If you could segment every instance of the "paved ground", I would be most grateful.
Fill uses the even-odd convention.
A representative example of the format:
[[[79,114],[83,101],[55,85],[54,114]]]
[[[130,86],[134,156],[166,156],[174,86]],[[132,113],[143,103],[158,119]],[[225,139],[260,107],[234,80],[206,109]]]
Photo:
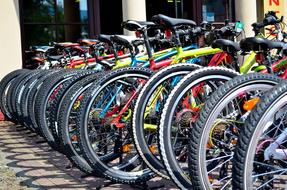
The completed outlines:
[[[137,189],[128,185],[118,184],[114,184],[107,180],[90,176],[91,177],[82,177],[85,175],[82,172],[75,168],[67,168],[69,162],[65,156],[57,152],[50,149],[43,139],[21,126],[17,126],[12,123],[0,121],[0,189],[11,189],[15,190],[20,189],[74,189],[127,189]],[[175,189],[170,182],[155,177],[152,181],[148,182],[150,188],[155,189]],[[161,185],[165,186],[161,188],[154,188]]]

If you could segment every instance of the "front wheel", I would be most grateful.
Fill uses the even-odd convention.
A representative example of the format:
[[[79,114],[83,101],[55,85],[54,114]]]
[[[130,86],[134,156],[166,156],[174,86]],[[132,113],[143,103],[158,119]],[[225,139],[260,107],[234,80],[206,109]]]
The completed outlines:
[[[170,94],[164,106],[159,128],[159,145],[162,158],[167,171],[170,177],[180,189],[189,189],[193,188],[191,181],[191,176],[189,176],[188,165],[188,141],[190,133],[198,117],[199,112],[207,99],[218,87],[234,77],[238,75],[235,71],[224,68],[218,67],[207,67],[209,68],[198,69],[185,76],[175,87]]]
[[[286,188],[287,164],[286,166],[287,154],[287,128],[287,119],[286,115],[287,111],[287,82],[283,81],[262,97],[260,102],[258,103],[249,116],[240,134],[240,135],[236,151],[234,156],[233,179],[233,183],[234,189],[282,189]]]
[[[94,171],[115,182],[134,184],[146,181],[153,177],[154,173],[150,171],[140,158],[133,143],[131,127],[131,118],[137,96],[142,87],[152,73],[150,70],[142,68],[129,67],[112,71],[94,84],[83,94],[83,99],[77,113],[77,128],[79,140],[79,146],[87,162],[92,166]]]
[[[273,75],[256,73],[236,77],[227,82],[211,95],[200,112],[199,117],[191,133],[191,137],[189,143],[190,170],[192,178],[192,184],[194,185],[194,189],[231,189],[231,172],[233,155],[235,150],[239,132],[242,128],[247,117],[254,106],[260,99],[263,93],[278,84],[282,79]]]

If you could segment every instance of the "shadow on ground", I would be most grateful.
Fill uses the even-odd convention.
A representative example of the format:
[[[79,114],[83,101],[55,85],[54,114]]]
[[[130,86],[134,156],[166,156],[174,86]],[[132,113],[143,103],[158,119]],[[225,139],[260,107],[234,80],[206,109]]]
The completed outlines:
[[[16,172],[16,176],[24,178],[20,185],[31,187],[29,188],[44,189],[118,189],[136,189],[128,185],[111,183],[109,180],[92,176],[85,176],[85,174],[76,168],[68,167],[70,164],[68,159],[62,154],[53,150],[45,143],[44,139],[35,134],[30,132],[28,129],[10,122],[0,122],[0,149],[7,159],[7,166],[11,168]],[[169,181],[160,179],[148,182],[149,187],[152,189],[165,184],[165,187],[159,189],[169,189],[172,187]]]

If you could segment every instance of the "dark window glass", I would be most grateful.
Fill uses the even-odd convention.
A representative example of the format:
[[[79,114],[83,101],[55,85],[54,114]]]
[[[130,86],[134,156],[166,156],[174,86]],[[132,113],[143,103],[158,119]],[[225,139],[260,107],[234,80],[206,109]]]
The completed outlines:
[[[203,0],[202,7],[202,16],[203,20],[214,22],[221,22],[225,20],[225,19],[229,19],[232,20],[231,7],[231,5],[230,0]]]
[[[51,26],[43,25],[36,25],[38,26],[32,25],[26,25],[25,28],[25,39],[28,43],[29,41],[29,45],[46,45],[50,42],[51,42],[55,41],[56,37],[56,26],[50,25]]]
[[[24,17],[24,22],[27,23],[39,22],[48,23],[54,22],[55,16],[55,4],[54,0],[23,0]]]
[[[25,48],[28,48],[33,45],[46,45],[50,42],[56,42],[71,41],[75,42],[78,38],[88,37],[88,13],[87,0],[23,0],[23,14],[24,22]]]

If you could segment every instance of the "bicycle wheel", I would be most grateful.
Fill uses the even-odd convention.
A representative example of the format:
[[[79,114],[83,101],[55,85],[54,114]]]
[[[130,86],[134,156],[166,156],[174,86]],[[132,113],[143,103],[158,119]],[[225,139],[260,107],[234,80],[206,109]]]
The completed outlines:
[[[164,107],[160,122],[159,131],[159,144],[160,152],[165,167],[170,177],[180,189],[188,189],[193,188],[188,171],[188,164],[187,147],[189,134],[193,127],[196,120],[197,120],[198,114],[208,97],[221,85],[227,81],[238,75],[235,71],[224,68],[218,67],[207,67],[209,68],[198,69],[185,76],[175,87],[170,94]]]
[[[40,86],[43,82],[45,79],[58,72],[61,72],[61,70],[44,70],[44,71],[38,74],[27,82],[26,87],[23,91],[21,101],[20,99],[19,107],[20,107],[18,111],[22,116],[21,117],[21,121],[25,127],[26,126],[29,129],[35,132],[36,132],[34,128],[30,117],[29,116],[29,99],[30,97],[30,101],[32,101],[34,96],[37,91],[38,86]],[[32,102],[30,102],[31,105]]]
[[[85,91],[95,82],[108,73],[106,72],[101,72],[94,74],[90,75],[75,83],[66,93],[61,101],[59,105],[57,117],[57,125],[56,125],[58,133],[60,139],[59,141],[62,148],[63,152],[71,162],[74,165],[82,171],[89,174],[93,173],[93,170],[84,158],[78,144],[78,138],[76,130],[76,122],[77,112],[82,100]]]
[[[15,106],[16,108],[16,113],[18,117],[20,122],[24,125],[24,116],[22,108],[22,104],[20,103],[24,102],[24,99],[27,99],[27,94],[29,90],[29,85],[36,80],[41,76],[43,76],[52,71],[50,70],[37,70],[37,71],[28,77],[25,78],[25,80],[21,81],[19,85],[20,86],[19,88],[16,92],[16,100],[14,100],[16,104]]]
[[[33,74],[39,72],[37,71],[30,71],[26,73],[21,75],[22,76],[17,77],[13,83],[12,83],[10,87],[7,91],[7,103],[8,101],[7,107],[8,111],[12,114],[14,119],[19,122],[20,120],[18,119],[20,119],[17,114],[16,107],[16,99],[17,91],[21,88],[22,84],[23,81],[31,76],[33,76]]]
[[[52,78],[45,80],[39,89],[34,101],[35,101],[34,110],[35,108],[35,118],[40,131],[40,132],[47,141],[48,144],[54,149],[60,151],[59,142],[56,142],[53,136],[51,131],[55,124],[52,118],[52,114],[57,108],[58,102],[63,96],[65,92],[73,83],[90,74],[94,73],[94,71],[80,70],[72,70],[70,71]]]
[[[41,136],[43,136],[40,130],[36,120],[35,104],[35,100],[39,91],[40,87],[44,84],[46,80],[49,80],[49,78],[54,78],[60,75],[65,75],[66,73],[68,76],[71,71],[72,70],[66,70],[60,70],[52,73],[43,77],[41,77],[41,79],[36,81],[35,84],[32,85],[31,90],[29,93],[29,96],[27,96],[27,118],[26,116],[25,121],[28,125],[28,128],[30,128]]]
[[[287,174],[286,163],[287,154],[286,143],[286,129],[287,123],[286,119],[287,91],[287,85],[286,81],[283,81],[267,93],[262,96],[261,100],[255,107],[247,119],[243,129],[240,131],[238,143],[234,156],[233,171],[233,187],[237,189],[284,189],[286,186],[286,178]]]
[[[227,82],[211,95],[200,112],[199,116],[191,132],[189,144],[189,152],[190,176],[192,176],[193,189],[231,189],[232,187],[231,181],[232,165],[233,156],[239,132],[243,127],[245,120],[253,107],[259,100],[263,93],[278,84],[282,79],[273,75],[256,73],[239,76]]]
[[[131,126],[131,121],[132,111],[134,107],[134,102],[140,90],[147,79],[151,76],[152,72],[148,69],[132,67],[119,69],[111,72],[89,88],[83,97],[77,116],[77,128],[79,139],[79,145],[84,157],[92,167],[94,171],[115,182],[132,184],[139,183],[146,181],[153,177],[154,173],[150,171],[140,159],[134,146],[132,137]]]
[[[24,69],[20,69],[9,73],[1,80],[0,85],[0,98],[1,96],[0,103],[0,108],[6,119],[12,120],[12,116],[10,112],[8,111],[7,106],[7,90],[8,90],[10,86],[13,82],[18,76],[23,74],[27,72],[29,72],[29,70]]]
[[[193,64],[176,64],[164,68],[160,70],[151,77],[144,86],[139,95],[136,102],[133,117],[133,125],[132,123],[133,134],[137,151],[149,168],[162,177],[168,178],[160,157],[159,152],[157,145],[157,131],[161,112],[166,99],[173,88],[182,77],[194,70],[200,68],[200,66]]]

